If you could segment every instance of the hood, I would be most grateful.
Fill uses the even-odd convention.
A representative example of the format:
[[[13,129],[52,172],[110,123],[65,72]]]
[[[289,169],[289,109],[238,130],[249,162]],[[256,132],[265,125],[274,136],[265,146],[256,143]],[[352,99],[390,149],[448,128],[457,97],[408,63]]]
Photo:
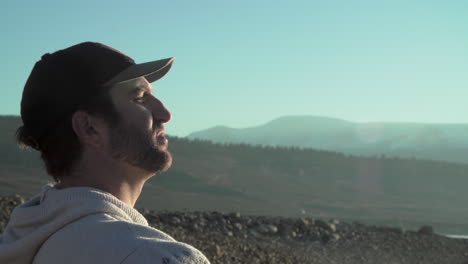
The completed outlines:
[[[111,194],[95,188],[87,187],[74,187],[62,189],[58,189],[54,188],[53,184],[50,183],[43,186],[40,193],[14,209],[3,234],[0,238],[0,263],[19,264],[30,264],[43,243],[53,234],[58,230],[70,223],[78,219],[89,215],[103,213],[110,214],[120,220],[144,225],[148,226],[146,219],[135,209],[121,201]]]

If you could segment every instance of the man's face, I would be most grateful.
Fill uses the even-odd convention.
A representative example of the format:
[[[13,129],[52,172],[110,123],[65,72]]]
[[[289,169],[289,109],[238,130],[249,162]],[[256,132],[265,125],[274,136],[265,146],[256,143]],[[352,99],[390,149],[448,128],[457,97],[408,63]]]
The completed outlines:
[[[166,171],[172,165],[172,157],[168,149],[168,141],[165,135],[163,124],[169,122],[171,118],[171,114],[157,98],[153,96],[153,91],[150,83],[147,82],[145,78],[142,77],[137,79],[118,84],[111,88],[110,95],[115,108],[120,117],[118,122],[110,127],[109,141],[112,155],[115,159],[128,163],[134,166],[156,174]]]

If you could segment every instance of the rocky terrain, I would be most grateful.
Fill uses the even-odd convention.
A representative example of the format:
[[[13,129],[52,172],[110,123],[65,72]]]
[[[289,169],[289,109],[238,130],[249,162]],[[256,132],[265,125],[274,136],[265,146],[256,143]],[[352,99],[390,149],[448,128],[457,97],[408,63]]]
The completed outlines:
[[[416,231],[412,231],[386,227],[367,226],[357,223],[347,223],[334,219],[330,220],[306,218],[293,219],[280,217],[246,216],[236,213],[204,212],[171,212],[163,211],[157,212],[144,209],[138,209],[148,220],[150,225],[171,235],[176,239],[193,245],[200,250],[214,263],[328,263],[378,263],[386,264],[409,263],[413,264],[426,263],[468,264],[468,240],[447,238],[434,233],[431,227],[425,226]],[[26,199],[19,196],[0,197],[0,232],[3,232],[12,209]]]

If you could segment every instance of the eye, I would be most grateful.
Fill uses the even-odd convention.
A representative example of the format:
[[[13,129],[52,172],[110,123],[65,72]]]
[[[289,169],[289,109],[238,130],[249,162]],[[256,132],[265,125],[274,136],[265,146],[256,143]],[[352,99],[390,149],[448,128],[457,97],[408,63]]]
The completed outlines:
[[[138,103],[143,103],[145,100],[147,94],[145,93],[143,93],[139,95],[133,100]]]

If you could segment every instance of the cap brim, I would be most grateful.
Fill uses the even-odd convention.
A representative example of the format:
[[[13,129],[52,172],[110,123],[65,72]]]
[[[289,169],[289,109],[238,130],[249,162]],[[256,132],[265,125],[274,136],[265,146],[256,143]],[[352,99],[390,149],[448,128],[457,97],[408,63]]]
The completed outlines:
[[[170,58],[155,61],[138,64],[133,65],[121,72],[110,80],[105,83],[104,86],[110,86],[119,83],[127,81],[141,77],[145,77],[150,83],[158,80],[168,73],[175,59],[174,56]]]

